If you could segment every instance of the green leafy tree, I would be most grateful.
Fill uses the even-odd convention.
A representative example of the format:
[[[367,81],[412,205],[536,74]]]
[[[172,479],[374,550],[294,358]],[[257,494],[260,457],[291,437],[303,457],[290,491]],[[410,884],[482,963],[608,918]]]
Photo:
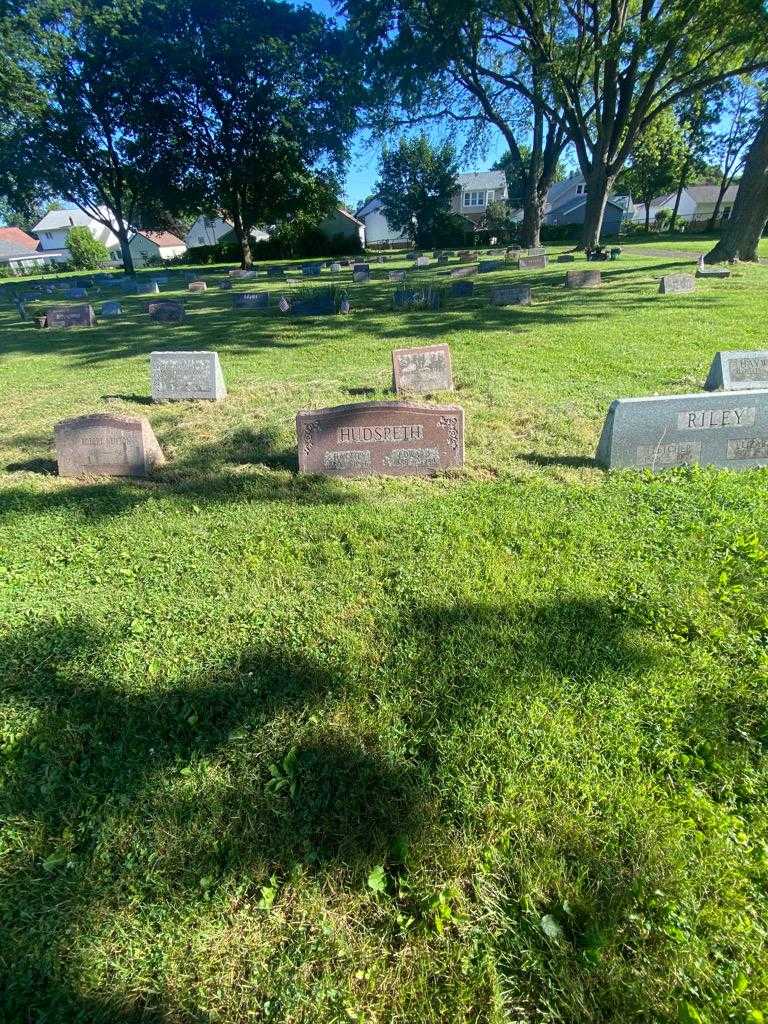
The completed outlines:
[[[337,203],[339,177],[357,121],[356,110],[362,96],[360,57],[348,34],[308,7],[295,8],[272,0],[176,0],[148,30],[163,38],[163,49],[172,67],[167,87],[191,152],[189,176],[194,189],[202,196],[205,212],[221,212],[233,224],[244,268],[251,264],[249,238],[252,228],[294,221],[307,226],[321,222]]]
[[[412,139],[401,138],[396,148],[384,148],[380,159],[377,192],[381,199],[383,212],[390,225],[405,234],[419,245],[427,245],[435,232],[443,227],[450,210],[452,197],[456,191],[458,169],[454,146],[448,142],[433,146],[424,133]]]
[[[70,253],[72,266],[79,270],[95,270],[109,262],[109,254],[105,245],[93,236],[88,228],[84,226],[71,227],[67,235],[67,247]]]
[[[630,164],[617,179],[617,183],[622,192],[629,192],[633,198],[642,202],[645,208],[645,230],[650,230],[650,209],[653,199],[675,187],[685,158],[685,141],[681,130],[672,112],[667,111],[652,122],[636,142]]]
[[[719,187],[717,199],[708,226],[708,230],[714,230],[718,222],[721,208],[726,192],[744,165],[748,148],[756,133],[760,115],[760,106],[761,96],[760,89],[754,82],[747,79],[738,79],[729,84],[725,92],[723,110],[727,120],[727,127],[714,138],[713,154],[719,162],[718,182]]]
[[[510,150],[494,163],[492,169],[504,171],[507,183],[510,206],[518,208],[523,207],[530,173],[532,151],[530,146],[526,144],[520,144],[515,154]],[[565,166],[562,161],[558,161],[552,176],[552,183],[559,182],[565,180],[566,174]]]

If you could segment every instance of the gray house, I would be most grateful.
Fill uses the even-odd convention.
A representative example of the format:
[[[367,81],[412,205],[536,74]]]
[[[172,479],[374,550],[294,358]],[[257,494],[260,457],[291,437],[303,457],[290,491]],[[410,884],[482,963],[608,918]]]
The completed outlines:
[[[553,226],[584,224],[586,201],[586,186],[582,174],[574,174],[564,181],[553,184],[548,191],[544,212],[544,223]],[[606,235],[618,235],[622,223],[631,209],[631,200],[627,197],[610,195],[606,206],[603,223],[602,233]]]

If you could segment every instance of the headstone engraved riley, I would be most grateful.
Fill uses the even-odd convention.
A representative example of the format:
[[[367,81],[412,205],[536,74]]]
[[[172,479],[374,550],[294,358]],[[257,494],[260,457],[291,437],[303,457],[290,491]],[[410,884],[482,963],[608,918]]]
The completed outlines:
[[[531,290],[530,286],[517,285],[506,285],[493,288],[490,294],[490,304],[496,306],[519,305],[526,305],[531,304]]]
[[[67,329],[78,326],[93,327],[96,323],[96,317],[92,306],[84,304],[75,306],[63,307],[53,307],[46,312],[46,320],[48,328],[60,328]]]
[[[196,280],[189,283],[188,286],[188,292],[198,293],[203,292],[207,290],[207,286],[206,282]]]
[[[300,472],[325,475],[356,476],[375,474],[394,475],[430,475],[444,469],[459,467],[463,464],[464,442],[464,413],[461,407],[453,405],[424,405],[402,402],[369,402],[326,409],[302,411],[297,414],[297,435]]]
[[[479,273],[487,273],[505,269],[505,261],[501,260],[484,260],[478,262],[478,269]]]
[[[704,387],[710,391],[722,390],[726,391],[743,390],[755,390],[768,388],[768,350],[733,350],[718,352],[713,361]]]
[[[453,391],[453,384],[450,349],[446,343],[436,345],[392,350],[393,372],[393,389],[398,393],[408,392],[427,393],[435,391]]]
[[[474,282],[470,281],[458,281],[450,285],[450,295],[454,298],[459,298],[472,297],[474,290]]]
[[[700,464],[740,470],[768,464],[768,390],[736,391],[614,400],[606,418],[597,451],[596,461],[607,468],[633,468],[659,470],[678,465]]]
[[[97,413],[58,422],[54,428],[54,433],[59,475],[64,477],[75,478],[86,476],[118,476],[141,477],[147,475],[156,466],[163,464],[165,459],[149,422],[145,417],[126,416],[103,413]]]
[[[519,270],[530,269],[544,269],[547,265],[547,256],[544,254],[521,256],[516,263]]]
[[[694,276],[689,274],[680,273],[661,276],[659,291],[660,294],[672,294],[687,293],[695,291],[696,284]]]
[[[245,292],[233,295],[233,309],[264,309],[268,307],[269,297],[269,292]]]
[[[179,323],[183,321],[185,316],[185,311],[183,306],[180,302],[173,300],[159,300],[161,301],[151,302],[147,305],[147,311],[151,318],[157,322],[164,323]]]
[[[101,307],[100,314],[102,317],[111,318],[122,316],[122,307],[120,303],[116,301],[105,301]]]
[[[566,272],[566,278],[565,282],[566,288],[572,289],[585,288],[595,288],[600,287],[602,283],[601,272],[596,270],[576,270]]]
[[[227,393],[217,352],[207,351],[169,352],[155,351],[150,354],[150,370],[152,401],[159,402],[190,400],[222,401]]]

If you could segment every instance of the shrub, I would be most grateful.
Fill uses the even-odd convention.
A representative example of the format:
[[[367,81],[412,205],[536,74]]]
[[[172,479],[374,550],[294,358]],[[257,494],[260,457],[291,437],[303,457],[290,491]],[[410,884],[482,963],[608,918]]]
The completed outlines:
[[[71,228],[67,235],[67,247],[70,253],[72,266],[78,270],[95,270],[105,263],[109,263],[109,254],[104,244],[93,236],[88,228],[77,226]]]

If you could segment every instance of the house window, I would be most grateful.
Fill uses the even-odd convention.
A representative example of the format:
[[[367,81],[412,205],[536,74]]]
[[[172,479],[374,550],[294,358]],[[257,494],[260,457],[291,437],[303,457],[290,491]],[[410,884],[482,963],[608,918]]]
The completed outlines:
[[[53,236],[51,232],[45,232],[45,237],[50,240]]]
[[[583,184],[579,184],[576,188],[576,194],[581,196],[584,192],[584,186]]]
[[[469,191],[464,193],[463,203],[464,207],[482,207],[486,205],[486,190],[481,190],[479,191]]]

